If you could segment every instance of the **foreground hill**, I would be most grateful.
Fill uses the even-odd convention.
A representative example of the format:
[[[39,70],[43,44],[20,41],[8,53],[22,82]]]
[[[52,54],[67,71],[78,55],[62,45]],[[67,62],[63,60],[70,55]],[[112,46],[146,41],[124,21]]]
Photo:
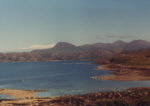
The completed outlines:
[[[53,98],[34,98],[36,97],[29,98],[29,97],[24,99],[8,100],[1,100],[0,103],[1,106],[149,106],[150,104],[150,88],[133,88],[123,91],[107,92],[103,92],[80,95],[70,96],[65,96]]]

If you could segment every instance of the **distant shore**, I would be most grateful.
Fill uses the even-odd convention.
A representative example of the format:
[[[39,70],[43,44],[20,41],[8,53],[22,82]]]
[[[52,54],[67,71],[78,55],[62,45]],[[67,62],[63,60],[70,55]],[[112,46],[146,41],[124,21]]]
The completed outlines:
[[[125,81],[139,81],[150,80],[150,68],[148,67],[141,67],[127,66],[119,64],[105,64],[107,65],[102,65],[97,67],[97,70],[104,70],[102,71],[106,70],[106,71],[108,70],[113,71],[109,74],[111,75],[101,76],[93,76],[90,78],[98,80],[100,80],[98,79],[103,80],[110,80]]]

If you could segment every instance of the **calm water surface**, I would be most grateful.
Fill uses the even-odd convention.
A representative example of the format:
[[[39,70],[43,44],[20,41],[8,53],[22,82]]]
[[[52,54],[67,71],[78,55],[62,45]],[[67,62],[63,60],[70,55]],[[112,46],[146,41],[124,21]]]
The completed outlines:
[[[86,64],[91,62],[87,61],[61,61],[59,62],[44,62],[16,63],[0,63],[0,88],[22,89],[31,89],[29,90],[36,89],[40,89],[47,90],[44,92],[36,93],[36,96],[51,97],[65,95],[81,94],[88,93],[92,92],[105,91],[135,87],[149,87],[150,85],[150,81],[133,81],[135,82],[126,81],[120,82],[122,81],[110,81],[96,80],[90,79],[90,76],[99,75],[108,75],[110,71],[99,71],[95,70],[97,66],[98,65],[92,64]]]

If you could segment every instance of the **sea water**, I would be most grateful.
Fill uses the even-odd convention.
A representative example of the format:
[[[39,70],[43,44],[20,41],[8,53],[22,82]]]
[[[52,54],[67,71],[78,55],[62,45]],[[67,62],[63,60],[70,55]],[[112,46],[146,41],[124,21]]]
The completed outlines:
[[[90,78],[91,76],[100,75],[107,75],[111,72],[109,70],[107,71],[100,71],[96,70],[96,69],[98,65],[91,63],[93,62],[87,61],[55,61],[53,62],[23,62],[17,63],[19,62],[9,63],[0,63],[0,88],[18,89],[31,90],[38,90],[36,89],[44,90],[44,92],[40,92],[35,94],[36,96],[43,97],[52,97],[65,95],[69,95],[82,94],[95,92],[116,90],[134,87],[149,87],[150,85],[150,81],[115,81],[95,80]]]

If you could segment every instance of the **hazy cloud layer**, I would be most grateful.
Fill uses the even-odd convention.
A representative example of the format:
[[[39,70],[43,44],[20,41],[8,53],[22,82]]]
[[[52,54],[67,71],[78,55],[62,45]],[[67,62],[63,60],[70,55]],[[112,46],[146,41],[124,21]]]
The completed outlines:
[[[133,38],[135,36],[129,35],[128,34],[126,35],[121,36],[118,38],[124,39],[129,38]]]
[[[55,44],[50,44],[46,45],[32,45],[28,47],[24,48],[20,48],[20,50],[29,50],[42,49],[46,49],[51,48],[55,46]]]
[[[113,39],[111,38],[120,39],[127,39],[134,38],[134,36],[128,34],[124,35],[119,35],[121,36],[117,35],[109,34],[111,35],[104,35],[106,36],[103,35],[95,37],[98,39],[106,39],[110,38]]]
[[[117,38],[124,39],[129,38],[133,38],[134,36],[127,34],[125,35],[119,35],[121,36],[115,35],[109,35],[106,37],[111,38]]]

